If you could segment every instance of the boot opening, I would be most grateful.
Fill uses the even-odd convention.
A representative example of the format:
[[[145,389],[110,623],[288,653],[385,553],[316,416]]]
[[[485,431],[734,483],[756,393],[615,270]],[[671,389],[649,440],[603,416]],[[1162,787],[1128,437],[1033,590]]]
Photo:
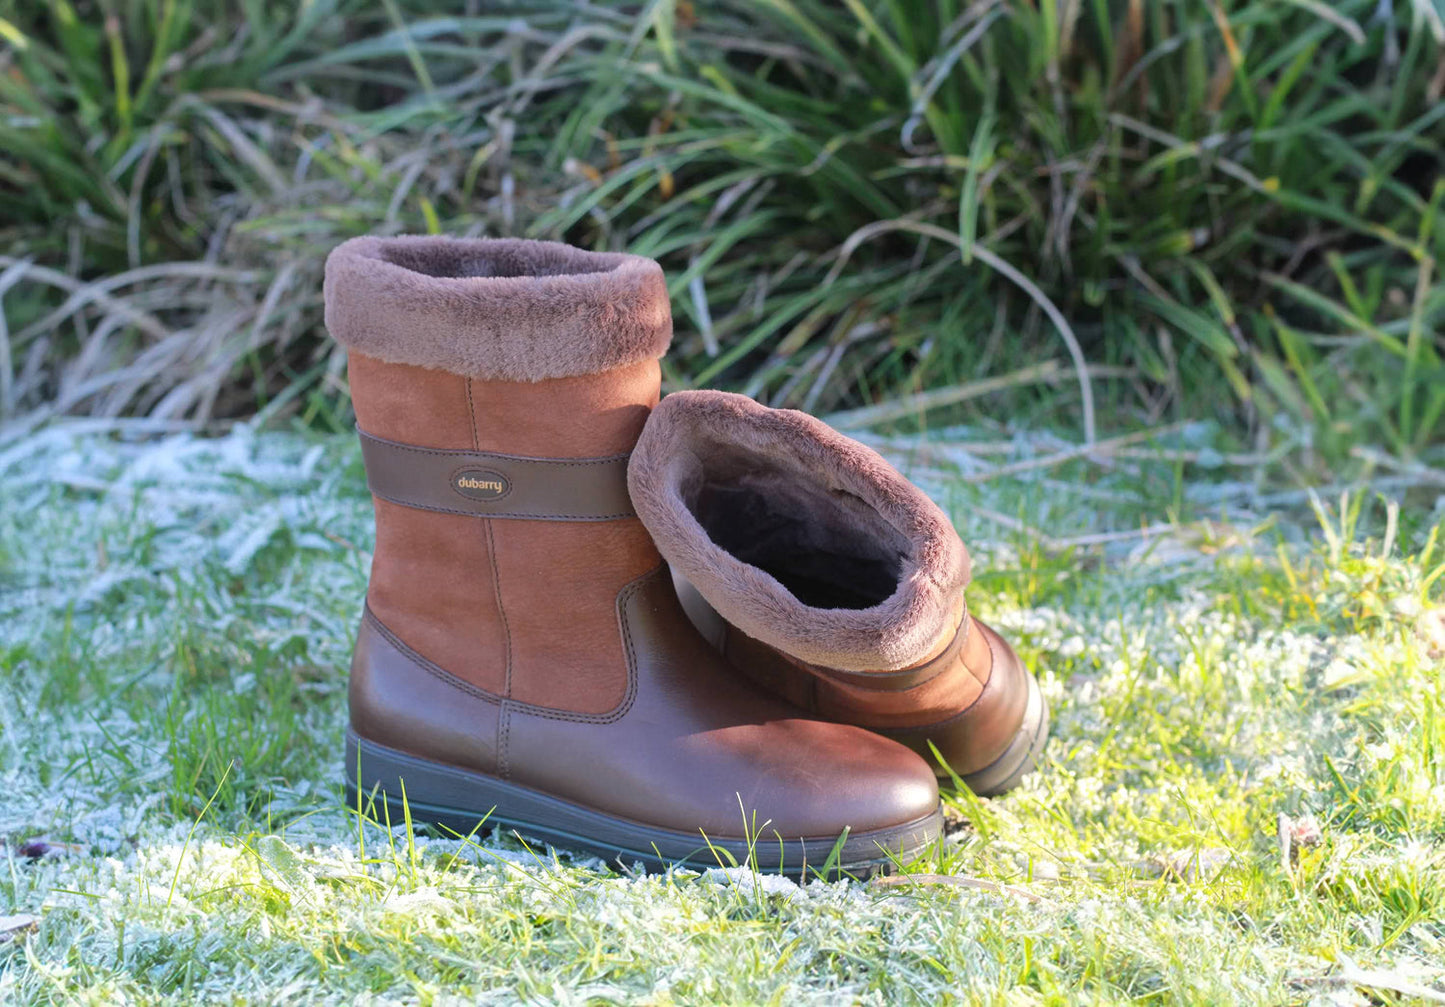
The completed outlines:
[[[909,542],[871,506],[845,490],[819,484],[814,477],[782,468],[769,459],[751,454],[729,453],[701,459],[701,470],[682,493],[691,512],[715,544],[743,562],[769,573],[806,606],[827,609],[863,609],[873,607],[893,595],[898,587]]]
[[[429,276],[441,278],[511,278],[557,276],[604,273],[617,269],[619,256],[591,253],[578,249],[532,243],[498,241],[485,243],[387,243],[381,250],[381,257],[396,266]]]

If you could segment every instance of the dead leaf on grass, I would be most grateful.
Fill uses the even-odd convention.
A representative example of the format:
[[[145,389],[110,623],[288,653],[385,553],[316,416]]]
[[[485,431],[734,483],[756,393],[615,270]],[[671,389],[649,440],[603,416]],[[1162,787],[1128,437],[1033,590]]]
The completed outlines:
[[[949,886],[1016,896],[1032,903],[1045,903],[1049,901],[1027,889],[990,880],[959,875],[927,874],[915,874],[878,877],[871,882],[874,886],[893,888],[914,885],[926,885]]]
[[[1135,862],[1132,866],[1135,870],[1150,876],[1180,881],[1212,880],[1234,861],[1234,852],[1225,848],[1205,847],[1178,850],[1167,854]]]
[[[19,939],[25,933],[35,928],[38,924],[40,918],[27,914],[0,916],[0,943]]]
[[[1424,643],[1427,653],[1431,658],[1445,660],[1445,606],[1435,606],[1422,612],[1417,620],[1417,633]]]
[[[44,838],[32,838],[19,843],[16,848],[17,855],[32,860],[67,856],[84,852],[84,848],[77,844],[55,842]]]

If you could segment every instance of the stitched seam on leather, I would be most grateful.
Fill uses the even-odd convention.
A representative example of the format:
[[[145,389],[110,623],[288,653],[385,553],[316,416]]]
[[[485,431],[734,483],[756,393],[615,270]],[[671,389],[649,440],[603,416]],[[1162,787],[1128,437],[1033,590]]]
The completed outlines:
[[[586,522],[596,522],[637,517],[635,511],[591,516],[580,516],[572,514],[550,514],[526,512],[484,512],[424,504],[397,498],[372,489],[373,495],[396,505],[421,510],[487,518],[552,520]]]
[[[622,615],[627,601],[640,590],[643,583],[665,569],[665,564],[660,564],[652,570],[624,586],[618,597],[618,607],[628,661],[629,680],[627,692],[621,705],[608,713],[599,715],[571,713],[507,699],[487,692],[459,678],[418,653],[387,629],[367,606],[364,615],[402,655],[447,685],[495,705],[506,705],[514,712],[551,719],[584,723],[607,724],[615,722],[625,716],[635,701],[637,688],[637,680],[630,628]]]
[[[402,641],[374,615],[368,603],[364,611],[364,617],[402,656],[446,685],[468,694],[490,704],[499,705],[503,699],[449,673],[415,651]]]
[[[965,617],[947,647],[936,657],[921,665],[911,668],[885,672],[859,672],[843,671],[810,664],[774,648],[778,654],[799,669],[814,677],[865,691],[879,693],[899,693],[923,686],[947,670],[947,665],[961,653],[970,621]],[[896,682],[911,677],[919,679],[901,688],[888,688],[869,685],[870,681]]]
[[[386,449],[442,457],[453,457],[475,455],[490,459],[542,464],[551,467],[581,467],[616,464],[627,461],[631,455],[627,453],[590,458],[576,459],[513,455],[497,452],[490,452],[424,448],[392,441],[369,434],[358,428],[358,434]],[[474,426],[474,443],[476,443]]]
[[[647,574],[624,587],[617,598],[617,610],[619,622],[622,632],[627,662],[628,680],[627,689],[619,716],[624,715],[635,700],[637,681],[637,662],[630,621],[627,615],[627,605],[638,591],[643,580],[665,568],[660,564],[651,574]]]
[[[990,651],[990,668],[989,677],[982,684],[982,688],[978,696],[967,706],[953,715],[942,720],[923,725],[903,727],[875,728],[869,729],[901,733],[909,733],[931,731],[948,726],[967,716],[982,700],[998,666],[997,653],[988,635],[984,633],[984,640]]]
[[[497,608],[503,632],[504,656],[504,678],[503,687],[505,698],[500,706],[497,745],[497,765],[499,775],[504,779],[509,777],[509,757],[510,699],[512,691],[512,644],[510,630],[504,607],[494,538],[491,521],[483,517],[482,524],[488,553]]]
[[[498,775],[504,779],[510,779],[509,741],[511,718],[511,700],[504,700],[501,704],[499,715],[498,747],[497,762]]]
[[[503,632],[504,654],[504,671],[503,694],[509,700],[512,695],[512,677],[513,667],[511,635],[503,601],[499,568],[496,555],[495,539],[490,521],[483,517],[482,522],[486,548],[488,552],[495,598],[499,617]]]
[[[420,448],[372,438],[375,441],[389,450],[463,459],[467,456],[475,456],[481,459],[533,463],[550,467],[583,467],[605,465],[618,465],[631,457],[625,454],[587,459],[561,459],[539,456],[520,456],[494,452],[435,449]]]
[[[463,378],[464,382],[474,451],[480,451],[479,440],[479,433],[477,428],[476,415],[473,396],[473,381],[469,378]]]
[[[972,621],[966,616],[948,645],[938,656],[922,665],[900,671],[878,673],[838,672],[827,670],[817,671],[806,665],[801,665],[816,674],[839,684],[843,684],[866,691],[880,693],[902,693],[926,685],[948,669],[948,665],[957,660],[964,649]],[[892,681],[907,675],[921,676],[918,680],[901,689],[876,688],[869,685],[867,676],[875,676],[886,681]]]
[[[620,705],[608,713],[594,715],[573,713],[512,701],[508,702],[514,709],[529,716],[545,717],[549,719],[598,724],[609,724],[618,721],[629,712],[636,699],[637,685],[636,659],[630,624],[625,614],[627,604],[647,580],[656,576],[666,568],[662,563],[652,570],[624,586],[618,594],[617,608],[627,661],[628,677],[627,690]]]

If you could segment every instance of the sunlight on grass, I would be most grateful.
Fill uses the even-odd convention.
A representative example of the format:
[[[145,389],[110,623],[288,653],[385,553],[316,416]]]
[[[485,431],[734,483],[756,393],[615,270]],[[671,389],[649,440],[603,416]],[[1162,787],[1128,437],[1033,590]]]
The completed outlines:
[[[1037,469],[977,484],[959,481],[960,436],[882,446],[949,505],[977,556],[974,606],[1014,638],[1053,703],[1057,725],[1043,770],[1003,800],[948,797],[949,835],[935,852],[905,869],[916,884],[761,880],[743,868],[651,876],[615,871],[484,828],[468,840],[360,821],[339,795],[345,664],[369,560],[370,517],[353,440],[237,430],[225,438],[127,441],[53,427],[0,457],[0,619],[0,833],[7,837],[0,912],[37,915],[38,928],[0,944],[0,1000],[118,999],[435,997],[504,989],[517,998],[794,1003],[877,997],[908,1002],[1046,1002],[1087,994],[1108,1001],[1351,1003],[1445,982],[1445,649],[1432,629],[1442,605],[1441,509],[1397,514],[1388,555],[1384,508],[1357,497],[1282,511],[1260,532],[1224,534],[1179,522],[1174,532],[1055,552],[970,511],[1021,513],[1055,535],[1124,534],[1162,516],[1148,480],[1172,469],[1169,461],[1139,461],[1144,476],[1073,461],[1076,489],[1119,498],[1084,511]]]

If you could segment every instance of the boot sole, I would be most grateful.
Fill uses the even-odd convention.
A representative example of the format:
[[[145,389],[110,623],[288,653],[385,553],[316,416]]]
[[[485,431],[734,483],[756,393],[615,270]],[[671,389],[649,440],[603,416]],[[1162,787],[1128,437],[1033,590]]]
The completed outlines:
[[[839,837],[784,839],[764,830],[751,845],[745,840],[713,838],[654,827],[587,808],[503,779],[424,759],[363,739],[348,729],[346,736],[346,795],[348,806],[375,820],[395,825],[405,821],[408,810],[413,823],[441,827],[442,834],[468,836],[497,826],[562,849],[598,856],[610,864],[630,868],[639,863],[651,873],[677,866],[696,868],[750,866],[762,873],[777,873],[800,878],[874,875],[915,857],[936,841],[943,831],[941,810],[902,825]]]
[[[1026,671],[1028,682],[1028,693],[1025,713],[1020,729],[1003,753],[992,763],[982,769],[962,777],[963,782],[975,795],[989,797],[996,796],[1016,787],[1025,775],[1034,770],[1046,746],[1050,722],[1048,707],[1034,676]]]

